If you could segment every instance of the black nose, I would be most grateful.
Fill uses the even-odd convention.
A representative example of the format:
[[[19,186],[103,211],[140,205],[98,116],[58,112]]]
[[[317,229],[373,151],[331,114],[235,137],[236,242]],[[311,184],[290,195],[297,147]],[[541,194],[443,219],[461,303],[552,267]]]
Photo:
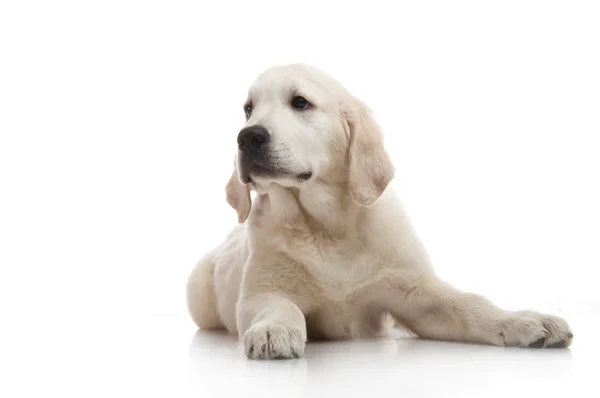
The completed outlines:
[[[237,138],[238,146],[240,150],[247,150],[251,152],[255,152],[259,150],[266,145],[269,140],[269,135],[266,129],[259,125],[255,125],[244,128],[240,132]]]

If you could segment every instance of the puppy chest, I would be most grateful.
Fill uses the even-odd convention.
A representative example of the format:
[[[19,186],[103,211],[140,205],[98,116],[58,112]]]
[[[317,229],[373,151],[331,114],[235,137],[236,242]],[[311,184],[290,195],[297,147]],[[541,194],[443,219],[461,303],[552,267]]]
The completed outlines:
[[[314,338],[323,338],[327,339],[344,338],[350,337],[356,334],[358,318],[356,312],[358,310],[349,308],[346,304],[329,302],[307,316],[307,331],[309,335]]]
[[[374,308],[361,305],[353,305],[347,302],[326,302],[321,307],[307,315],[306,319],[309,338],[316,339],[339,339],[375,337],[380,332],[382,327],[381,316],[382,312]]]

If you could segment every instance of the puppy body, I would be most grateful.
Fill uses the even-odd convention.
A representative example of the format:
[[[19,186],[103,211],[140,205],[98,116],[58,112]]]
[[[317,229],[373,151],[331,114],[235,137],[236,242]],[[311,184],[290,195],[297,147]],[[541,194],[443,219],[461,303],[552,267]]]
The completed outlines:
[[[393,176],[393,167],[383,146],[383,139],[367,108],[336,81],[322,72],[304,65],[289,65],[268,70],[257,79],[249,94],[254,110],[246,126],[261,125],[269,132],[270,141],[256,149],[269,154],[249,153],[241,142],[234,172],[227,186],[227,200],[238,212],[240,222],[220,246],[209,253],[197,264],[188,281],[188,308],[193,319],[200,328],[224,328],[240,335],[248,358],[291,358],[301,356],[307,339],[348,339],[384,336],[391,325],[390,318],[417,335],[428,338],[512,346],[568,346],[572,335],[567,323],[560,318],[532,312],[506,312],[480,296],[458,291],[436,276],[423,246],[415,233],[399,199],[389,183]],[[299,93],[309,98],[312,107],[300,111],[286,104]],[[249,188],[256,190],[256,200],[251,204]]]

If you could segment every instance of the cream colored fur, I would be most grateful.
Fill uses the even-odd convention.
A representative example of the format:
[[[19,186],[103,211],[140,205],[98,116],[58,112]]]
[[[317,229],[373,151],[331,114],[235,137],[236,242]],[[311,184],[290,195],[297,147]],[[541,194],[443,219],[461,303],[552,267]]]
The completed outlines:
[[[415,233],[399,199],[389,185],[395,170],[384,148],[382,136],[368,109],[333,78],[312,67],[304,65],[287,65],[270,69],[261,74],[249,91],[255,110],[246,125],[261,124],[267,128],[272,138],[274,155],[287,170],[312,171],[314,176],[307,182],[288,177],[254,178],[252,186],[241,184],[235,168],[226,190],[228,202],[237,210],[240,222],[220,246],[204,256],[192,272],[187,287],[189,312],[199,328],[224,328],[239,335],[249,359],[291,358],[303,355],[307,339],[343,339],[366,338],[385,335],[390,327],[390,317],[416,335],[426,338],[509,346],[569,346],[573,337],[568,325],[562,318],[533,312],[507,312],[480,296],[459,291],[436,276],[424,248]],[[311,114],[298,114],[288,107],[289,96],[299,91],[315,104]],[[256,200],[251,204],[250,187],[257,192]]]

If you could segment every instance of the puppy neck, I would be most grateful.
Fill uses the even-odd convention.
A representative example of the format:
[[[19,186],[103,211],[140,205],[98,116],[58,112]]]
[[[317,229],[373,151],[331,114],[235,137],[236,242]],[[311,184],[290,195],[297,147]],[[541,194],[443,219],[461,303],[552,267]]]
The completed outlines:
[[[262,207],[268,203],[269,215],[272,219],[287,223],[303,222],[311,230],[315,232],[324,232],[329,235],[343,237],[353,233],[357,227],[357,220],[364,209],[350,199],[347,188],[344,184],[336,185],[317,180],[298,187],[287,187],[272,183],[267,190],[257,190],[257,206]]]
[[[347,180],[338,176],[316,177],[315,179],[302,183],[288,184],[288,181],[259,180],[254,182],[253,187],[257,194],[256,203],[251,207],[258,212],[259,218],[265,216],[279,223],[305,223],[310,230],[316,232],[324,232],[331,236],[348,237],[355,234],[359,226],[359,221],[370,210],[361,206],[350,198]]]

